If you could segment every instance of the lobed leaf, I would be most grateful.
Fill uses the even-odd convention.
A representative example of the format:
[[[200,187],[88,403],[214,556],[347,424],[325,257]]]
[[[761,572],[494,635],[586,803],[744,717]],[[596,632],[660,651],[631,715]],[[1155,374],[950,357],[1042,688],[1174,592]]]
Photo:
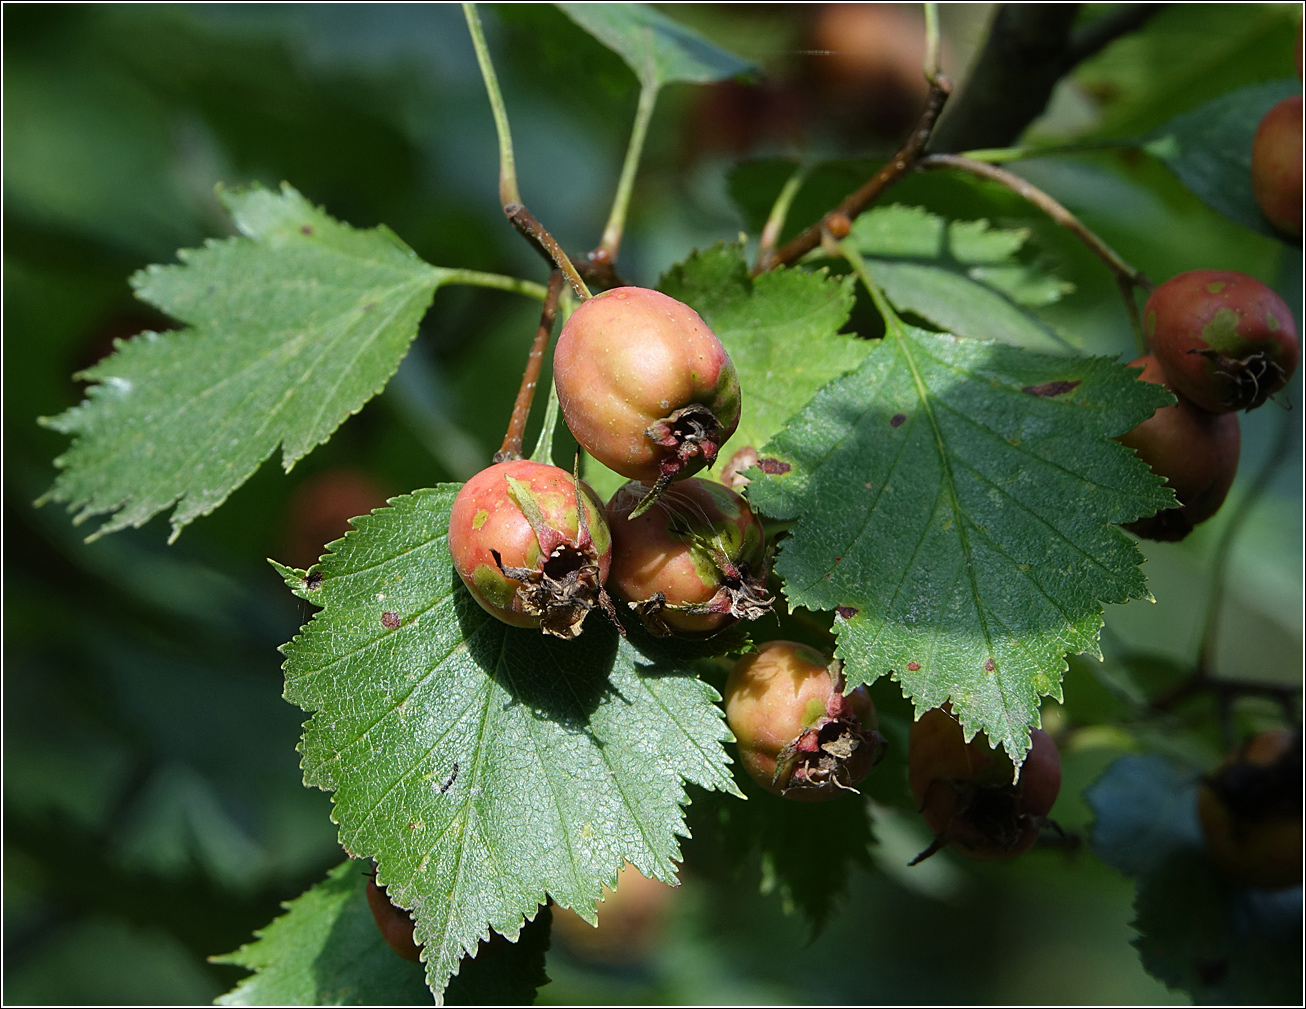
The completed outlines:
[[[1189,189],[1211,208],[1249,229],[1276,237],[1282,237],[1264,216],[1253,194],[1250,175],[1252,142],[1257,126],[1271,107],[1284,98],[1301,92],[1301,81],[1291,79],[1244,87],[1227,93],[1171,120],[1151,133],[1145,140],[1144,148],[1164,162]]]
[[[1168,394],[1110,360],[1054,358],[1015,348],[902,327],[877,344],[858,370],[827,385],[767,446],[748,493],[753,505],[776,518],[797,520],[776,561],[790,604],[837,612],[838,648],[850,686],[891,675],[921,712],[950,699],[969,736],[980,729],[1019,762],[1027,750],[1041,695],[1058,695],[1067,652],[1095,651],[1102,603],[1146,596],[1140,552],[1116,525],[1174,504],[1171,492],[1127,449],[1111,441],[1169,401]]]
[[[994,229],[985,221],[947,221],[920,208],[898,205],[870,210],[857,218],[849,238],[861,254],[867,257],[877,283],[898,310],[911,313],[957,336],[1003,342],[1048,351],[1063,350],[1067,342],[1023,308],[1053,303],[1074,287],[1017,258],[1030,236],[1027,229]]]
[[[830,277],[825,271],[777,270],[751,278],[740,245],[719,245],[672,268],[661,280],[659,290],[692,306],[721,340],[737,370],[743,392],[741,422],[722,455],[721,463],[746,446],[761,448],[824,384],[856,367],[871,349],[871,344],[841,330],[853,307],[852,279]]]
[[[556,5],[574,21],[605,45],[620,55],[635,73],[642,86],[655,88],[673,82],[707,83],[753,71],[754,66],[717,46],[692,29],[667,17],[651,5],[644,3],[579,3],[561,2]]]
[[[287,471],[384,386],[407,350],[435,291],[451,273],[425,264],[386,227],[360,231],[334,220],[285,184],[279,194],[258,187],[222,194],[243,237],[207,242],[202,249],[180,251],[181,266],[151,266],[132,277],[138,296],[190,327],[181,331],[147,334],[116,345],[115,353],[78,376],[93,381],[84,403],[42,423],[76,439],[55,464],[62,470],[44,500],[65,501],[79,522],[96,515],[112,514],[93,536],[140,525],[172,505],[172,537],[195,518],[215,510],[281,444],[283,466]]]
[[[646,875],[674,884],[687,780],[709,789],[735,790],[721,744],[729,738],[713,691],[681,662],[644,656],[593,613],[581,637],[570,643],[502,624],[480,609],[454,573],[446,540],[455,485],[407,495],[366,517],[310,572],[318,586],[307,594],[322,610],[286,649],[286,698],[312,713],[301,744],[305,782],[332,791],[341,842],[355,856],[373,856],[393,902],[414,911],[417,941],[425,946],[429,984],[438,993],[489,926],[510,939],[549,897],[593,920],[593,903],[627,860]]]

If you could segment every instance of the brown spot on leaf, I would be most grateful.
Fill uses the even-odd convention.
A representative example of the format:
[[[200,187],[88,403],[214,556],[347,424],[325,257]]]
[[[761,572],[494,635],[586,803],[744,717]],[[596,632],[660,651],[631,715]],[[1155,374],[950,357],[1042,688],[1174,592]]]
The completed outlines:
[[[314,229],[311,225],[305,224],[300,227],[301,233],[305,235],[314,235]]]
[[[856,607],[848,606],[841,606],[836,608],[836,612],[839,617],[845,620],[851,620],[859,612]]]
[[[907,670],[912,672],[919,671],[921,667],[920,663],[913,661],[909,661],[906,665]]]
[[[837,556],[833,558],[836,565],[842,561],[842,556]]]
[[[872,483],[868,481],[863,485],[865,490],[872,490]]]
[[[399,628],[402,624],[402,620],[397,613],[390,611],[386,611],[381,616],[381,623],[383,627],[391,630]]]
[[[986,672],[992,672],[996,669],[994,659],[990,658],[985,661],[984,668]]]
[[[305,582],[305,589],[310,591],[318,589],[323,584],[324,577],[321,571],[317,570],[308,573]]]
[[[900,426],[907,420],[906,414],[898,413],[891,418],[890,423],[891,427],[896,428]]]
[[[769,475],[784,475],[791,471],[791,465],[778,459],[768,458],[761,458],[758,462],[758,467],[765,473]]]
[[[1067,393],[1081,384],[1080,380],[1058,380],[1035,385],[1022,387],[1022,392],[1039,397],[1048,398],[1057,396]]]
[[[377,307],[375,302],[369,303],[363,306],[362,310],[364,313],[372,311]]]

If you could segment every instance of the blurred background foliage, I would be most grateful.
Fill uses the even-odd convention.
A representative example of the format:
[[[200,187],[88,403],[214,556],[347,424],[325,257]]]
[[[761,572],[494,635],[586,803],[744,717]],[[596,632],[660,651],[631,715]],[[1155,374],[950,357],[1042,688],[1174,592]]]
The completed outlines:
[[[163,522],[87,544],[63,513],[30,505],[49,485],[64,438],[35,424],[81,398],[75,374],[136,332],[169,324],[130,297],[127,276],[207,237],[231,233],[213,186],[286,181],[355,227],[387,223],[428,262],[543,278],[543,266],[503,220],[496,198],[496,146],[487,102],[458,5],[6,5],[4,25],[4,927],[6,1000],[25,1003],[196,1003],[225,992],[242,972],[205,959],[236,947],[341,858],[325,795],[302,788],[295,749],[301,714],[280,699],[279,646],[309,617],[263,558],[306,567],[347,522],[399,492],[468,476],[490,459],[509,413],[537,310],[518,298],[474,289],[441,289],[410,355],[386,391],[288,475],[271,464],[170,548]],[[1185,1002],[1143,971],[1130,944],[1132,885],[1078,845],[1036,851],[1013,864],[965,865],[946,853],[907,871],[929,838],[888,778],[871,790],[876,847],[853,868],[848,892],[818,937],[775,890],[764,859],[735,872],[707,829],[688,844],[680,889],[628,887],[605,908],[606,933],[558,922],[541,1003]],[[868,159],[891,152],[922,101],[920,5],[700,5],[669,5],[668,12],[764,69],[758,82],[668,87],[654,120],[623,253],[622,273],[645,286],[692,249],[756,231],[793,158]],[[1219,537],[1285,425],[1291,428],[1267,494],[1256,503],[1232,548],[1215,663],[1221,676],[1297,681],[1302,665],[1301,415],[1268,408],[1243,418],[1243,465],[1230,505],[1182,544],[1145,544],[1155,602],[1109,608],[1103,662],[1073,659],[1064,701],[1043,715],[1062,743],[1067,783],[1054,815],[1076,841],[1091,817],[1079,794],[1115,756],[1138,748],[1171,749],[1212,767],[1222,750],[1209,701],[1195,700],[1161,723],[1138,720],[1129,698],[1178,676],[1194,660]],[[549,5],[492,6],[485,17],[512,121],[525,200],[569,250],[592,247],[605,219],[636,101],[635,80],[616,58]],[[1231,88],[1290,76],[1299,4],[1174,4],[1064,79],[1027,141],[1137,136]],[[1018,170],[1059,198],[1154,280],[1197,266],[1243,270],[1275,286],[1301,316],[1301,252],[1218,217],[1141,151],[1117,150],[1023,162]],[[913,177],[889,196],[949,217],[1031,229],[1033,246],[1074,289],[1040,315],[1086,352],[1135,356],[1112,279],[1082,248],[1014,198],[954,179]],[[960,81],[982,39],[993,4],[942,5],[945,69]],[[801,228],[866,175],[854,159],[815,172],[790,220]],[[875,688],[900,756],[909,714],[890,683]],[[1275,720],[1274,708],[1249,700],[1234,713],[1245,729]],[[821,837],[793,838],[819,871]],[[901,757],[876,774],[903,776]],[[691,828],[714,807],[690,807]],[[1286,397],[1301,404],[1300,375]],[[1083,19],[1114,5],[1084,5]]]

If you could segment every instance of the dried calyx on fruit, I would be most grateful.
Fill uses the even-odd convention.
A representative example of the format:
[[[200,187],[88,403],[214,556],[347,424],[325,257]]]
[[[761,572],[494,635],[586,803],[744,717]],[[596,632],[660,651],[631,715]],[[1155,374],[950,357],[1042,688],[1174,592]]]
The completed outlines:
[[[908,779],[919,808],[936,840],[910,864],[917,864],[947,845],[971,860],[998,860],[1016,857],[1034,844],[1058,795],[1061,778],[1059,754],[1050,736],[1040,729],[1031,729],[1031,747],[1016,779],[1014,764],[1006,754],[993,748],[983,734],[978,734],[968,743],[949,705],[927,711],[910,729]]]
[[[773,600],[766,592],[768,557],[761,523],[741,496],[718,484],[693,478],[672,484],[646,511],[633,520],[627,520],[650,490],[636,481],[619,488],[607,507],[613,543],[610,591],[637,612],[648,630],[659,637],[675,632],[712,633],[740,619],[753,620],[770,611]]]
[[[450,516],[449,546],[456,571],[477,602],[498,619],[518,627],[538,627],[545,633],[569,640],[579,635],[586,615],[598,606],[616,623],[615,610],[602,585],[608,576],[611,557],[611,538],[601,502],[588,486],[558,467],[524,460],[511,460],[491,466],[468,481],[456,497]]]
[[[1140,537],[1160,541],[1181,541],[1197,525],[1213,516],[1222,505],[1234,480],[1238,466],[1240,450],[1240,426],[1235,413],[1214,414],[1201,410],[1179,394],[1174,405],[1159,408],[1150,418],[1116,440],[1133,449],[1174,492],[1179,505],[1124,526]],[[1143,367],[1139,380],[1165,385],[1165,378],[1154,356],[1148,355],[1131,362],[1131,367]]]
[[[1160,285],[1150,296],[1144,309],[1144,325],[1149,345],[1171,387],[1204,410],[1217,413],[1257,408],[1289,381],[1298,366],[1299,351],[1296,324],[1287,306],[1275,292],[1250,276],[1232,271],[1196,270],[1178,275]]]
[[[750,776],[769,792],[798,801],[823,801],[842,791],[853,791],[883,754],[885,742],[877,730],[876,711],[864,686],[845,694],[840,662],[804,645],[788,641],[770,641],[739,660],[731,671],[725,690],[725,706],[728,724],[736,737],[741,762]]]
[[[375,871],[370,871],[368,875],[366,894],[368,905],[379,930],[390,948],[401,957],[415,963],[421,963],[421,948],[414,942],[414,923],[409,914],[391,903],[384,888],[376,884]]]
[[[1302,737],[1300,731],[1272,730],[1255,735],[1202,781],[1198,794],[1198,814],[1212,859],[1227,877],[1253,888],[1274,889],[1298,886],[1302,883]]]
[[[649,288],[615,288],[585,301],[568,320],[558,338],[553,367],[559,400],[566,422],[580,444],[599,462],[625,477],[655,485],[648,503],[672,480],[691,475],[714,461],[721,445],[733,434],[740,417],[740,389],[735,369],[718,339],[691,307]]]

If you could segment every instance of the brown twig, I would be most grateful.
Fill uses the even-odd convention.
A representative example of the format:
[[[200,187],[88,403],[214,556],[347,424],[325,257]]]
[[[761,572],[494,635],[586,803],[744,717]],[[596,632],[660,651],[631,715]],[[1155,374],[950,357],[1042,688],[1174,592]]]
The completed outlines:
[[[543,361],[555,320],[563,279],[561,271],[556,269],[551,274],[537,332],[533,341],[506,434],[500,449],[492,458],[495,463],[522,458],[523,439]]]
[[[631,286],[617,271],[614,259],[608,251],[599,248],[573,261],[578,272],[587,283],[604,289]]]
[[[571,284],[578,297],[583,300],[588,299],[591,295],[575,266],[559,244],[541,223],[519,202],[510,202],[503,205],[503,212],[516,229],[533,244],[540,253],[560,270]]]
[[[917,167],[921,169],[949,168],[964,171],[997,183],[1013,191],[1049,216],[1054,222],[1068,230],[1108,267],[1115,276],[1137,339],[1142,341],[1142,327],[1133,288],[1153,289],[1153,285],[1145,274],[1131,266],[1098,236],[1055,199],[1023,178],[995,165],[952,154],[931,154],[919,160]]]
[[[951,92],[951,84],[947,78],[939,74],[932,77],[924,111],[913,130],[899,151],[861,187],[849,195],[833,210],[785,244],[771,256],[766,269],[772,269],[792,263],[819,245],[822,233],[826,228],[830,219],[837,215],[853,220],[885,190],[916,166],[929,140],[936,122]],[[766,271],[755,267],[754,274]]]

